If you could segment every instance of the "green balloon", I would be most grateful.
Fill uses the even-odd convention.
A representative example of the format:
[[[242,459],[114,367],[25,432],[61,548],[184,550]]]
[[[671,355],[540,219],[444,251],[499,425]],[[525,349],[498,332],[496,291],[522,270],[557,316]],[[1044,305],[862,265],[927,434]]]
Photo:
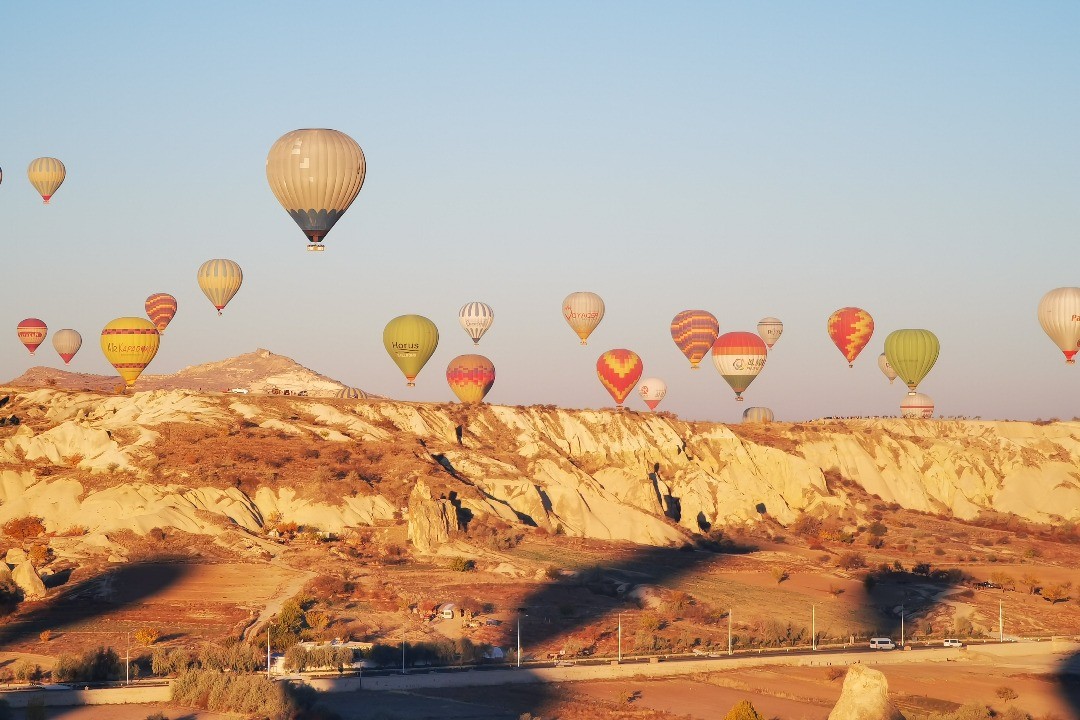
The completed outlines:
[[[885,352],[886,358],[899,377],[906,383],[912,393],[933,367],[939,355],[940,347],[938,339],[934,333],[924,329],[902,329],[890,333],[885,340]]]
[[[393,319],[386,326],[383,333],[384,348],[406,377],[408,386],[414,386],[416,377],[434,352],[438,344],[439,334],[436,325],[427,318],[417,315],[404,315]]]

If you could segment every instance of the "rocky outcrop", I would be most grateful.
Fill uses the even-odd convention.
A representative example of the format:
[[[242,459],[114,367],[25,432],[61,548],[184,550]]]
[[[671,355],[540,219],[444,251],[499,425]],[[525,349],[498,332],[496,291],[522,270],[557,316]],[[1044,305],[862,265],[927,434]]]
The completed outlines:
[[[888,698],[888,683],[886,678],[880,671],[857,664],[849,667],[840,698],[829,715],[827,720],[905,720],[898,709]]]
[[[420,552],[431,552],[450,541],[451,535],[462,530],[457,508],[451,500],[444,498],[435,498],[427,484],[422,480],[418,480],[409,498],[408,536],[411,543]]]
[[[4,558],[5,563],[10,566],[17,566],[25,562],[28,558],[26,551],[21,548],[9,548]]]
[[[44,584],[37,572],[30,561],[26,560],[15,568],[11,576],[13,581],[23,593],[24,599],[29,600],[34,600],[44,598],[46,594],[46,589]]]

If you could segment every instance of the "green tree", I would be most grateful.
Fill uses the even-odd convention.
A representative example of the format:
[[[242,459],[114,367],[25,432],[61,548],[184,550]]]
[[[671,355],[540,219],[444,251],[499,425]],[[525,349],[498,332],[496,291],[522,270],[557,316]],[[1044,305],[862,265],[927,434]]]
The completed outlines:
[[[754,707],[748,700],[742,700],[733,707],[727,714],[724,720],[766,720]]]
[[[1000,699],[1007,703],[1011,700],[1014,700],[1018,698],[1018,693],[1012,688],[1008,686],[999,686],[995,691],[995,695]]]

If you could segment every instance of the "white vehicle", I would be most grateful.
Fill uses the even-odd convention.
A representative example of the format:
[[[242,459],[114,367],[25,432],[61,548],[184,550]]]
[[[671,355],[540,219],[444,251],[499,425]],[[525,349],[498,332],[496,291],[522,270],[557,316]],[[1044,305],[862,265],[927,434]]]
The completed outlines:
[[[945,638],[943,644],[944,647],[954,647],[959,648],[965,646],[959,639],[955,639]]]
[[[896,646],[890,638],[870,638],[870,649],[892,650],[896,648]]]

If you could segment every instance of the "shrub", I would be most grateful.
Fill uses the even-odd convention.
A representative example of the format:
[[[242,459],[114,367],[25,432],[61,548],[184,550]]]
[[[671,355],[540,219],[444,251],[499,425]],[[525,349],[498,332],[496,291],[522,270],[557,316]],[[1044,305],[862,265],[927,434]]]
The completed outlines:
[[[47,642],[51,639],[52,635],[52,631],[47,629],[39,633],[39,640],[42,642]]]
[[[161,638],[162,634],[159,629],[150,627],[144,627],[135,631],[135,638],[138,643],[148,646],[153,645],[157,640]]]
[[[35,567],[40,567],[48,562],[52,553],[51,552],[51,548],[47,545],[43,545],[39,544],[32,547],[29,552],[28,555],[31,562]]]
[[[838,566],[842,569],[848,570],[862,568],[866,566],[865,556],[860,553],[853,551],[848,551],[841,555],[837,562]]]
[[[99,647],[95,650],[89,650],[80,656],[60,655],[53,670],[53,679],[58,682],[118,680],[121,676],[121,664],[118,653],[112,648]]]
[[[453,557],[449,562],[448,569],[459,572],[467,572],[475,569],[475,561],[471,559],[460,557]]]
[[[38,680],[41,676],[41,667],[26,660],[21,660],[15,664],[13,669],[14,679],[20,682],[28,682]]]
[[[1008,686],[999,686],[995,691],[995,695],[1000,699],[1007,703],[1008,701],[1018,699],[1018,693],[1012,688]]]
[[[742,700],[733,707],[725,716],[725,720],[766,720],[754,707],[748,700]]]
[[[249,716],[290,717],[299,710],[296,703],[287,693],[285,685],[274,683],[261,674],[238,674],[199,670],[186,670],[179,675],[173,684],[173,702],[219,712],[231,712]]]
[[[771,574],[778,584],[783,582],[791,577],[785,569],[778,567],[771,569]]]
[[[3,533],[9,537],[19,542],[42,535],[45,531],[44,524],[40,518],[31,516],[25,516],[20,518],[16,518],[9,521],[2,526]]]
[[[161,712],[157,712],[147,716],[144,720],[170,720],[165,714]]]

